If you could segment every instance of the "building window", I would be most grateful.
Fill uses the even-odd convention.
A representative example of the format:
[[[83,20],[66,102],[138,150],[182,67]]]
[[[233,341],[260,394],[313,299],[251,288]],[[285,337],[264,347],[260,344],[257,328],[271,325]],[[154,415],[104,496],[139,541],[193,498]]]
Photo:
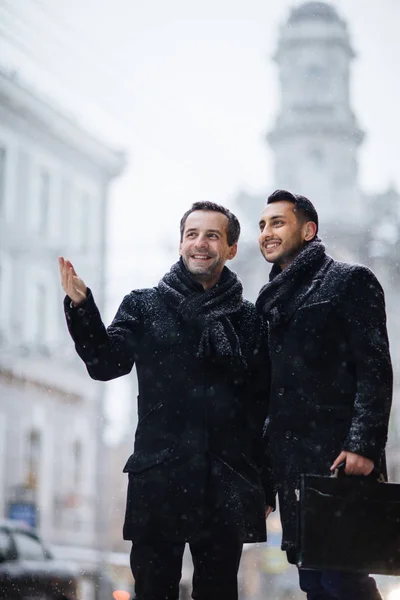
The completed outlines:
[[[0,145],[0,214],[2,214],[4,210],[5,205],[6,183],[6,167],[7,155],[6,148]]]
[[[304,84],[302,96],[303,96],[304,102],[307,106],[324,106],[330,103],[331,99],[331,80],[329,72],[326,67],[321,65],[311,64],[305,68],[304,75]]]
[[[73,447],[74,466],[73,479],[74,489],[77,493],[81,485],[82,465],[82,445],[80,441],[76,440]]]
[[[80,251],[85,252],[88,250],[90,244],[91,216],[91,211],[90,207],[91,201],[90,196],[84,192],[79,195],[76,204],[76,214],[74,217],[73,227],[76,228],[76,246]]]
[[[62,236],[65,244],[68,245],[70,244],[74,225],[71,221],[72,206],[71,205],[71,185],[69,180],[65,176],[61,178],[60,193],[60,209],[58,212],[58,221],[57,225],[58,231],[62,232]]]
[[[0,345],[12,328],[11,321],[11,316],[13,299],[12,278],[11,259],[5,252],[0,252]]]
[[[50,206],[50,177],[49,172],[43,169],[40,173],[39,179],[38,200],[38,231],[40,234],[47,235],[49,228]]]
[[[326,69],[322,66],[313,64],[308,66],[306,70],[306,74],[310,82],[315,82],[315,83],[323,81],[324,77],[326,73]]]
[[[7,292],[6,290],[4,273],[4,269],[2,264],[0,261],[0,347],[5,340],[6,335],[5,331],[7,326],[7,315],[5,315],[5,296]]]
[[[46,313],[47,305],[47,299],[46,288],[43,283],[38,283],[36,286],[35,303],[33,309],[34,309],[33,320],[33,340],[35,344],[44,346],[47,339],[46,320],[48,316]]]
[[[33,429],[28,433],[27,448],[27,477],[26,484],[29,489],[37,490],[39,487],[39,477],[41,454],[41,436],[39,431]]]
[[[3,305],[2,299],[3,301],[4,289],[4,281],[3,268],[1,262],[0,263],[0,315],[1,313],[3,308],[2,303]],[[1,319],[0,324],[0,345],[1,345],[3,334],[4,334],[3,329],[3,323]]]
[[[7,446],[8,441],[7,430],[7,426],[8,414],[6,417],[6,411],[2,411],[0,414],[0,491],[0,514],[4,515],[6,508],[5,504],[6,500],[5,496],[6,484],[6,467],[8,468],[10,461],[10,456],[6,449],[9,450]]]

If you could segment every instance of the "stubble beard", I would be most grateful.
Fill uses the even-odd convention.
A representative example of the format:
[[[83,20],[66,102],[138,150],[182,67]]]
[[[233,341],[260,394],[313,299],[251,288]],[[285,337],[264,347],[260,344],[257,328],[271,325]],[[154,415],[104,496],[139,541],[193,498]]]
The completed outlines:
[[[211,265],[207,266],[197,265],[199,266],[193,266],[183,258],[183,261],[186,267],[189,272],[197,281],[202,282],[208,282],[214,278],[218,269],[220,261],[216,259]]]
[[[268,263],[276,265],[282,269],[286,268],[287,266],[291,264],[300,253],[304,247],[304,243],[299,243],[284,251],[275,257],[267,257],[264,253],[262,248],[261,252],[264,258]]]
[[[283,270],[293,262],[301,252],[304,247],[304,244],[300,244],[295,247],[293,247],[279,257],[273,262],[276,264]]]

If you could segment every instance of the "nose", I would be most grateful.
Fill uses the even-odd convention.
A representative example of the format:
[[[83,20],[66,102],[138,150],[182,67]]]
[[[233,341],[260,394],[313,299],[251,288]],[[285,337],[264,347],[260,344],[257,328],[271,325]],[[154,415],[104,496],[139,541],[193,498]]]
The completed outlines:
[[[271,237],[271,229],[269,225],[267,224],[266,224],[263,229],[260,230],[260,234],[259,237],[260,241],[264,241],[270,237]]]
[[[207,247],[208,245],[208,240],[206,236],[201,234],[196,239],[195,247],[200,249],[203,248],[203,249]]]

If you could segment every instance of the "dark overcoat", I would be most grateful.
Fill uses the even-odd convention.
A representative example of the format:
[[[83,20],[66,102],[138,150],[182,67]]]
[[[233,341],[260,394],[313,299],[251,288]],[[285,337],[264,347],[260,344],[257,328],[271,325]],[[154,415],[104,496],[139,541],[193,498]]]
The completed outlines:
[[[90,292],[83,306],[74,309],[66,297],[65,306],[68,326],[78,353],[85,363],[90,376],[96,380],[107,381],[129,373],[135,363],[138,377],[138,419],[133,452],[123,470],[129,474],[128,494],[124,530],[124,539],[145,540],[192,541],[199,534],[207,517],[223,518],[225,526],[233,528],[244,542],[265,541],[265,505],[274,501],[268,490],[268,482],[262,483],[259,471],[262,431],[267,412],[269,379],[268,352],[265,336],[253,305],[244,300],[239,311],[229,316],[239,339],[244,361],[196,357],[202,332],[190,322],[182,320],[174,309],[165,304],[157,288],[133,291],[125,297],[111,325],[106,329]]]
[[[383,467],[392,394],[392,372],[386,326],[385,306],[383,290],[372,272],[364,266],[341,263],[326,256],[318,270],[295,291],[282,317],[270,320],[269,343],[272,372],[270,412],[266,427],[268,449],[277,480],[283,532],[283,548],[294,553],[296,542],[296,499],[295,490],[301,473],[329,475],[332,463],[342,450],[347,450],[372,459],[378,467]]]

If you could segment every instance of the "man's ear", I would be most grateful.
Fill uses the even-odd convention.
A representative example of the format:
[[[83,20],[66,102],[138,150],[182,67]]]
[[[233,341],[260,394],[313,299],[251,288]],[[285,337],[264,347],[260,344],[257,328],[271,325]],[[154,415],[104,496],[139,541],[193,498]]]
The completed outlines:
[[[236,243],[229,248],[228,260],[231,260],[236,256],[238,248],[238,244]]]
[[[182,240],[179,244],[179,248],[178,250],[179,256],[182,256]]]
[[[312,241],[316,235],[317,231],[317,226],[315,222],[311,221],[310,221],[305,224],[304,240],[307,242]]]

